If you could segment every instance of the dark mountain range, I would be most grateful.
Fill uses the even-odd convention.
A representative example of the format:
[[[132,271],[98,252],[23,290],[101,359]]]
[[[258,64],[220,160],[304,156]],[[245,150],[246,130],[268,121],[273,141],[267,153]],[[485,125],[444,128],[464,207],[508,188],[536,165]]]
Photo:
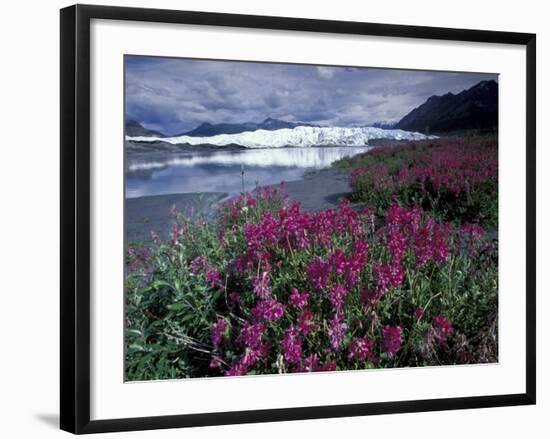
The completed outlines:
[[[192,130],[175,135],[176,136],[181,136],[183,135],[195,137],[203,137],[215,135],[220,134],[234,134],[246,131],[253,131],[257,129],[257,124],[253,123],[247,123],[237,124],[227,123],[213,124],[206,122],[200,125]]]
[[[151,137],[164,137],[164,135],[158,131],[150,130],[144,127],[139,123],[135,121],[127,121],[125,127],[127,136],[138,137],[136,136]]]
[[[423,104],[413,110],[399,121],[395,126],[400,129],[425,133],[440,133],[458,130],[475,129],[492,129],[498,126],[498,85],[495,80],[490,81],[482,81],[471,88],[456,94],[450,93],[440,96],[432,96]]]
[[[316,126],[310,124],[289,122],[272,118],[268,118],[260,123],[249,122],[240,124],[223,123],[217,124],[203,123],[193,130],[179,134],[196,137],[203,136],[209,136],[221,134],[235,134],[250,131],[255,131],[260,129],[267,130],[276,130],[286,128],[294,128],[298,126]]]
[[[260,123],[251,122],[239,123],[225,123],[213,124],[206,122],[201,124],[197,127],[189,131],[168,136],[171,137],[184,136],[200,137],[204,137],[222,134],[235,134],[250,131],[255,131],[261,129],[271,131],[286,128],[294,128],[300,126],[319,126],[313,124],[289,122],[272,118],[268,118]],[[159,137],[169,137],[157,131],[147,129],[139,123],[135,121],[128,121],[126,124],[126,135],[130,136]]]

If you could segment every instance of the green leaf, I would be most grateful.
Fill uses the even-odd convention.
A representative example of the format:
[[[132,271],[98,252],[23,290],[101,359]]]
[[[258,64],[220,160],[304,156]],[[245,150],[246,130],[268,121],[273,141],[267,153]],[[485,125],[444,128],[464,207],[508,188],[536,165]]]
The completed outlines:
[[[137,329],[133,328],[128,328],[126,331],[127,336],[129,336],[142,337],[143,335],[141,331]]]
[[[128,350],[134,352],[142,352],[146,349],[143,348],[145,347],[141,345],[136,343],[133,343],[128,346]]]
[[[165,287],[172,288],[172,285],[169,283],[165,281],[161,280],[155,280],[153,283],[153,287],[154,289],[158,289],[161,287]]]
[[[169,304],[165,307],[168,309],[172,311],[180,311],[186,308],[188,306],[184,303],[182,302],[179,302],[175,303]]]
[[[188,314],[181,317],[180,322],[181,323],[183,323],[192,319],[195,317],[193,314]]]

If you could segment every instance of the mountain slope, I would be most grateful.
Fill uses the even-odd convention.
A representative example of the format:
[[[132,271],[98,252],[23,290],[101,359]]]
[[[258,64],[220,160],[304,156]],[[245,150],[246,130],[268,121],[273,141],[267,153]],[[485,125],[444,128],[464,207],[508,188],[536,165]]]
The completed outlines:
[[[164,135],[158,131],[150,130],[144,127],[139,123],[135,121],[131,120],[126,122],[125,128],[126,136],[130,136],[157,137],[163,137]]]
[[[309,124],[289,122],[271,118],[268,118],[260,123],[248,122],[240,124],[236,123],[233,124],[229,123],[211,124],[206,122],[201,124],[196,128],[190,131],[182,133],[176,136],[204,137],[225,134],[236,134],[244,132],[260,130],[276,130],[286,128],[294,128],[298,126],[314,126]]]
[[[432,132],[436,133],[468,129],[487,129],[496,128],[498,124],[498,85],[495,80],[482,81],[471,88],[455,95],[450,93],[440,96],[432,96],[423,104],[413,110],[398,122],[395,127],[400,129],[425,133]]]
[[[256,129],[257,125],[258,124],[252,123],[234,124],[230,123],[210,124],[212,123],[205,122],[197,127],[190,131],[179,134],[181,137],[182,135],[195,137],[204,136],[209,136],[221,134],[234,134],[239,133],[245,131],[252,131]]]

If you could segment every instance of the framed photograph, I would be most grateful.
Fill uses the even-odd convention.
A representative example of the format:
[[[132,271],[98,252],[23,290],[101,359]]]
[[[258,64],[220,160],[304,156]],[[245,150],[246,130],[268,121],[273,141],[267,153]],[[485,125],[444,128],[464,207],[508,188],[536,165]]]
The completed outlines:
[[[76,5],[61,10],[61,428],[73,434],[535,404],[535,86],[535,38],[533,34],[195,12]]]

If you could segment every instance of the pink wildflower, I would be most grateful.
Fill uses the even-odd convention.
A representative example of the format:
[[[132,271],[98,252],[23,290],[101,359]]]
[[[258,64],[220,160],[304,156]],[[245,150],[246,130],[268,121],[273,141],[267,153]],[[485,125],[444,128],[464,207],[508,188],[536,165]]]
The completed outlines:
[[[288,364],[299,364],[301,359],[302,352],[302,348],[301,341],[299,334],[299,329],[292,325],[287,329],[281,342],[281,348],[283,352],[284,358]]]
[[[295,307],[299,308],[303,308],[307,306],[308,300],[308,293],[304,291],[300,292],[297,288],[293,288],[292,292],[289,298],[289,304]]]
[[[284,305],[280,303],[273,299],[266,299],[258,302],[252,310],[252,314],[255,320],[259,320],[274,321],[279,320],[283,316],[284,310]]]
[[[212,268],[208,270],[206,274],[206,278],[210,287],[213,288],[217,287],[221,287],[223,286],[223,282],[217,270],[213,268]]]
[[[344,298],[347,294],[346,289],[340,285],[337,285],[330,289],[328,296],[331,304],[336,312],[340,310],[343,304]]]
[[[300,332],[305,335],[310,331],[318,328],[314,321],[312,312],[308,310],[305,310],[299,315],[298,320],[299,321],[298,325]]]
[[[211,336],[212,342],[214,346],[218,346],[221,342],[226,331],[228,326],[227,322],[223,319],[218,319],[217,322],[212,325],[211,332]]]
[[[333,319],[330,321],[329,326],[328,333],[330,341],[331,349],[334,351],[339,351],[345,335],[345,330],[347,329],[347,325],[340,320],[339,316],[335,315]]]
[[[399,286],[403,280],[403,272],[401,266],[397,264],[393,265],[376,263],[373,264],[373,268],[378,290],[381,291],[386,291],[387,289]]]
[[[372,356],[372,350],[373,342],[366,337],[362,338],[354,338],[349,345],[349,349],[348,360],[356,359],[360,361],[364,361]]]
[[[308,276],[309,280],[313,287],[319,290],[325,290],[328,285],[328,280],[330,272],[330,265],[321,258],[316,256],[313,261],[307,267]]]
[[[254,292],[260,299],[267,299],[270,297],[271,293],[270,281],[269,276],[267,272],[263,272],[258,276],[253,278],[252,281]]]
[[[455,331],[450,322],[450,321],[443,316],[438,314],[434,319],[432,323],[432,327],[434,331],[434,335],[439,344],[443,344],[446,343],[447,337]]]
[[[237,337],[237,341],[245,346],[249,347],[253,349],[259,349],[261,346],[262,339],[265,327],[263,323],[252,324],[249,322],[245,322],[242,327],[239,336]]]
[[[401,347],[402,340],[401,339],[401,335],[402,331],[400,326],[394,326],[386,325],[383,330],[382,350],[388,354],[389,358],[393,358],[397,352]]]
[[[316,353],[314,353],[309,355],[304,359],[303,366],[303,370],[309,372],[313,372],[318,366],[318,357]]]

